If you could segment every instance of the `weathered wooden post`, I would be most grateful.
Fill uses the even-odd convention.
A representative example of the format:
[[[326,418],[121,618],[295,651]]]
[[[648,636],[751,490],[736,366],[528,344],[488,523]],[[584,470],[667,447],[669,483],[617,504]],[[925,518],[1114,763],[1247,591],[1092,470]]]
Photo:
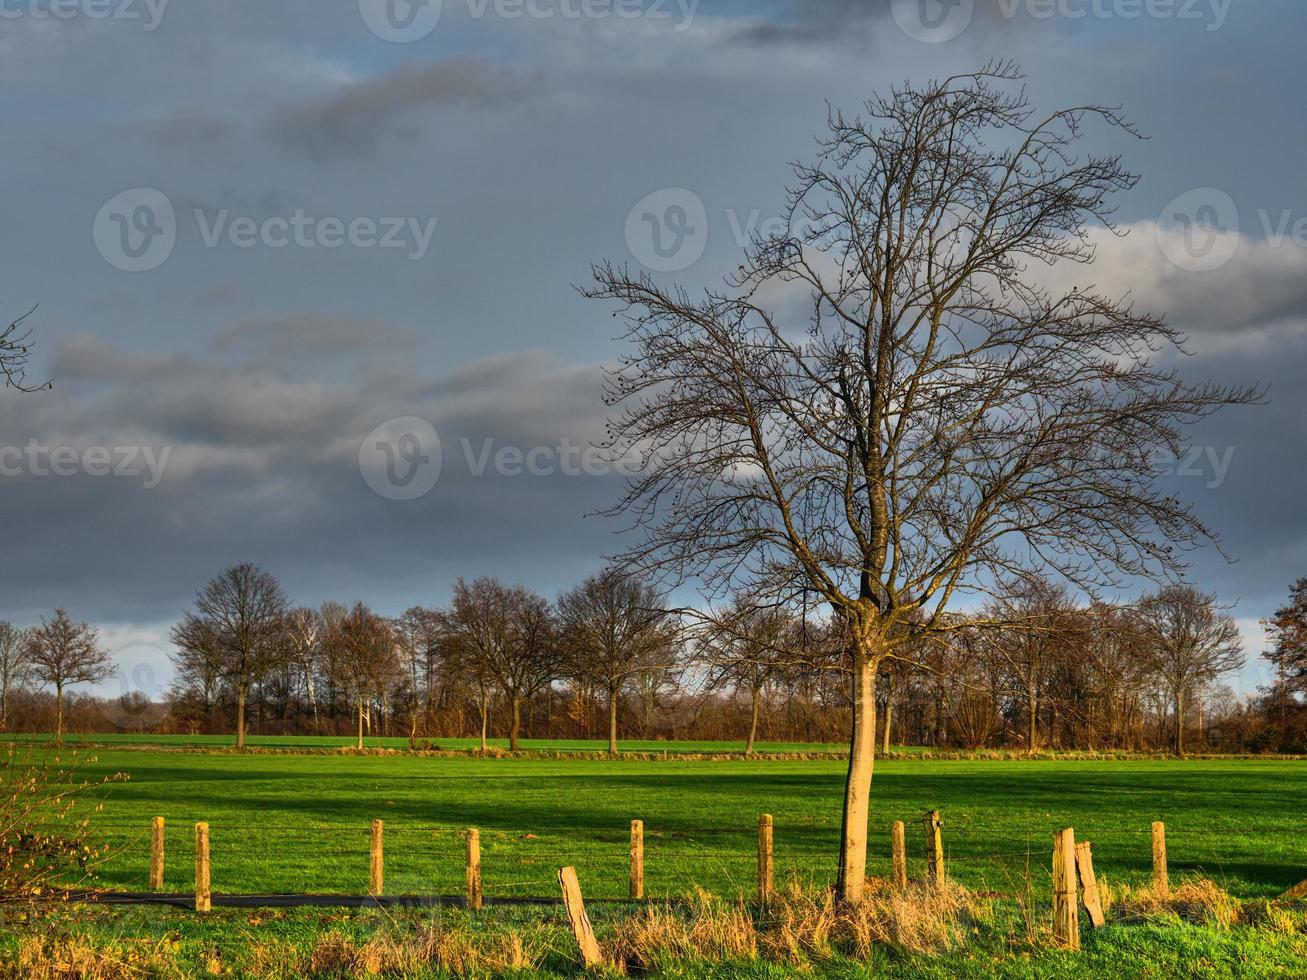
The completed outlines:
[[[1092,925],[1096,928],[1101,927],[1106,923],[1093,869],[1092,852],[1092,843],[1085,841],[1075,844],[1075,857],[1081,885],[1083,902],[1091,920]]]
[[[369,894],[373,896],[381,896],[384,886],[384,847],[383,838],[384,830],[383,821],[379,819],[372,819],[371,824],[370,851],[370,865]]]
[[[906,852],[905,826],[903,821],[893,821],[891,831],[893,880],[896,887],[901,890],[906,888],[908,884]]]
[[[207,822],[198,822],[195,827],[195,911],[200,912],[209,912],[211,908],[210,873],[210,851],[209,826]]]
[[[157,816],[152,819],[151,836],[151,857],[149,883],[151,890],[158,892],[163,889],[165,853],[165,819],[161,816]]]
[[[1074,831],[1070,827],[1054,834],[1053,838],[1054,934],[1055,941],[1062,947],[1073,950],[1080,950],[1079,925],[1076,880]]]
[[[760,814],[758,824],[758,845],[757,850],[758,872],[757,892],[759,905],[766,906],[771,902],[773,892],[773,818],[771,814]]]
[[[560,869],[558,876],[562,892],[564,904],[572,930],[576,939],[581,953],[584,966],[588,969],[602,965],[603,959],[602,954],[584,906],[583,898],[575,869],[571,866]]]
[[[1169,899],[1170,895],[1165,834],[1165,826],[1163,822],[1157,821],[1152,824],[1153,889],[1157,897],[1164,900]]]
[[[467,903],[469,909],[478,910],[483,907],[480,842],[478,829],[473,828],[467,831],[466,840],[466,869]]]
[[[939,811],[933,810],[925,813],[923,819],[926,837],[927,857],[929,865],[929,884],[938,890],[944,886],[946,878],[941,828],[942,820]]]
[[[632,820],[630,831],[630,853],[629,894],[632,900],[642,900],[644,896],[644,851],[643,834],[644,828],[642,820]]]

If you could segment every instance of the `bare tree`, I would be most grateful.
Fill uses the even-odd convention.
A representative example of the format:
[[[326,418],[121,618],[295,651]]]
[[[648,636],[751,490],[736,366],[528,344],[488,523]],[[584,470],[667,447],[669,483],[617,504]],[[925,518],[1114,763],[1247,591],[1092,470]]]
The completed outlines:
[[[285,623],[288,664],[303,681],[306,699],[312,715],[314,731],[320,730],[319,706],[316,688],[316,677],[321,665],[323,634],[323,619],[316,610],[299,606],[287,614]]]
[[[25,683],[31,673],[27,632],[16,628],[8,622],[0,621],[0,732],[8,730],[10,693]]]
[[[1039,747],[1039,715],[1041,691],[1047,686],[1052,669],[1072,627],[1073,605],[1064,588],[1042,577],[1031,577],[1015,586],[1012,595],[990,605],[985,611],[985,618],[991,622],[1003,624],[1004,629],[989,634],[987,638],[1004,662],[1024,697],[1026,713],[1026,751],[1034,753]]]
[[[837,888],[843,902],[863,895],[875,733],[875,677],[895,647],[949,627],[944,612],[964,592],[995,595],[994,584],[1021,570],[1050,573],[1088,591],[1130,576],[1160,576],[1182,564],[1182,549],[1212,537],[1191,509],[1159,490],[1150,457],[1156,446],[1183,452],[1182,426],[1224,405],[1254,402],[1260,392],[1187,383],[1153,356],[1182,344],[1179,332],[1119,298],[1090,289],[1051,290],[1030,267],[1093,261],[1087,226],[1111,223],[1111,196],[1137,181],[1114,156],[1076,155],[1086,123],[1132,132],[1114,110],[1089,105],[1036,115],[1009,64],[992,64],[981,71],[871,98],[860,117],[833,114],[815,162],[797,165],[783,232],[754,239],[729,286],[697,298],[609,264],[596,267],[589,297],[618,302],[632,350],[609,378],[613,456],[639,455],[644,464],[615,508],[646,532],[623,560],[677,582],[699,580],[712,595],[734,587],[767,596],[810,589],[844,621],[852,686],[851,752],[844,797]]]
[[[508,702],[510,711],[509,748],[518,751],[522,703],[542,691],[560,675],[560,655],[553,612],[544,598],[524,589],[505,586],[496,579],[480,578],[469,584],[461,579],[455,585],[452,605],[447,619],[451,657],[476,680],[479,692],[482,751],[486,751],[490,689],[497,686]]]
[[[391,624],[359,602],[348,614],[333,625],[324,640],[328,653],[327,659],[335,681],[351,695],[356,709],[357,733],[356,748],[364,749],[364,727],[369,701],[374,697],[383,698],[388,684],[400,671],[398,639]]]
[[[68,686],[81,683],[100,683],[113,673],[113,665],[108,654],[99,647],[99,632],[88,623],[72,621],[62,608],[55,611],[54,617],[29,631],[27,643],[27,656],[33,676],[43,684],[53,686],[56,697],[56,744],[62,744],[64,693]]]
[[[652,586],[638,581],[620,570],[609,568],[599,575],[590,577],[573,590],[563,595],[558,604],[571,675],[590,681],[606,693],[608,708],[608,750],[610,755],[617,756],[620,696],[624,688],[656,662],[661,662],[675,643],[676,632],[662,598]]]
[[[1205,685],[1243,666],[1244,654],[1237,625],[1232,617],[1220,611],[1214,595],[1206,595],[1190,587],[1173,584],[1140,602],[1138,618],[1152,666],[1170,696],[1175,715],[1171,747],[1177,755],[1184,755],[1184,713],[1187,697]]]
[[[750,697],[750,725],[745,747],[746,756],[753,754],[757,735],[761,700],[764,689],[795,665],[795,619],[786,608],[756,604],[750,597],[738,596],[722,614],[709,616],[700,637],[699,654],[710,671],[709,687],[729,686],[745,692]]]
[[[212,650],[220,674],[232,688],[236,698],[236,748],[245,746],[246,706],[251,686],[261,681],[286,653],[286,598],[275,577],[251,564],[243,563],[231,567],[213,579],[197,594],[194,617],[204,621],[213,643]]]
[[[0,373],[3,377],[5,385],[24,392],[30,392],[52,388],[52,383],[48,381],[34,385],[26,381],[26,370],[31,351],[30,340],[31,331],[25,328],[25,322],[36,309],[32,309],[0,329]]]
[[[1288,709],[1298,706],[1297,697],[1307,690],[1307,576],[1297,580],[1291,588],[1288,604],[1278,609],[1272,618],[1263,621],[1262,625],[1273,648],[1263,655],[1275,668],[1276,679],[1269,693],[1273,708],[1280,716],[1279,721],[1283,725]]]

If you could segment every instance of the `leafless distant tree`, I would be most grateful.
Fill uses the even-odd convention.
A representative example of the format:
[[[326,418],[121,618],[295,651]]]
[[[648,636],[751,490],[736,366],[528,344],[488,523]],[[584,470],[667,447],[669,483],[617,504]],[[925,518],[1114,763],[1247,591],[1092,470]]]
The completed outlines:
[[[0,732],[8,731],[10,693],[24,684],[30,674],[31,666],[29,660],[28,637],[26,631],[18,629],[8,622],[0,621]]]
[[[795,666],[796,626],[795,619],[786,608],[756,604],[747,596],[736,596],[728,609],[717,615],[709,615],[701,632],[698,653],[709,672],[709,687],[728,687],[745,692],[750,697],[750,724],[745,749],[746,756],[754,753],[762,695],[766,687]]]
[[[391,624],[359,602],[350,612],[334,624],[324,640],[333,680],[352,697],[356,711],[357,733],[356,748],[364,749],[365,720],[370,699],[383,697],[387,686],[400,670],[397,636]]]
[[[27,657],[33,675],[40,683],[54,687],[56,698],[56,744],[62,744],[64,692],[71,685],[82,683],[100,683],[113,673],[113,665],[108,654],[99,647],[99,632],[88,623],[72,621],[63,609],[57,609],[52,619],[29,631],[27,643]]]
[[[303,680],[305,696],[312,715],[314,731],[320,730],[319,707],[316,686],[316,677],[322,667],[323,619],[317,611],[306,607],[297,607],[287,614],[285,627],[286,631],[287,656],[291,667]]]
[[[1003,630],[993,632],[984,638],[1007,666],[1008,672],[1024,697],[1026,716],[1026,750],[1033,753],[1038,749],[1040,697],[1050,678],[1054,665],[1075,629],[1072,616],[1073,603],[1062,586],[1041,577],[1032,577],[1013,588],[1013,595],[993,603],[985,611],[985,619],[1005,625]]]
[[[197,595],[194,612],[182,622],[183,633],[174,632],[174,643],[184,651],[187,634],[199,630],[193,620],[203,621],[202,634],[212,643],[211,652],[220,675],[231,686],[236,698],[236,748],[243,748],[245,743],[246,705],[251,687],[267,675],[286,654],[286,624],[287,602],[281,587],[273,576],[248,562],[231,567],[210,581]]]
[[[25,327],[25,322],[35,310],[34,308],[3,327],[0,327],[0,374],[3,378],[5,385],[26,392],[36,391],[53,387],[49,381],[33,385],[26,380],[26,371],[31,349],[30,344],[31,331]]]
[[[417,737],[419,712],[429,720],[433,707],[433,697],[441,670],[443,642],[446,630],[445,618],[439,611],[421,606],[409,608],[398,621],[397,628],[401,638],[401,647],[409,674],[413,697],[410,737]]]
[[[653,669],[666,662],[666,656],[676,643],[676,630],[661,596],[649,584],[640,582],[620,570],[611,568],[586,580],[559,600],[561,627],[568,656],[569,674],[592,683],[607,696],[609,753],[617,756],[620,696],[625,688],[636,681],[642,671]]]
[[[516,752],[519,746],[522,703],[540,692],[560,676],[560,654],[553,611],[543,597],[524,589],[506,586],[495,579],[481,578],[469,584],[461,579],[455,585],[452,605],[446,621],[449,631],[448,641],[452,659],[475,680],[479,691],[482,751],[486,750],[490,690],[498,689],[508,702],[510,714],[509,748]]]
[[[1037,267],[1093,261],[1089,225],[1111,225],[1112,196],[1137,182],[1116,157],[1078,153],[1086,124],[1133,131],[1112,109],[1088,105],[1037,115],[1009,64],[991,64],[981,71],[873,97],[856,118],[835,113],[815,162],[797,165],[783,232],[754,239],[728,288],[697,297],[610,264],[597,267],[590,297],[619,303],[632,350],[610,377],[613,455],[640,454],[645,463],[616,507],[647,533],[623,560],[681,581],[703,581],[710,594],[738,587],[762,596],[811,589],[846,623],[853,705],[837,886],[841,901],[856,901],[863,894],[874,746],[876,673],[897,646],[950,627],[944,613],[961,592],[988,593],[1013,572],[1046,572],[1089,591],[1128,576],[1161,576],[1182,564],[1182,550],[1212,537],[1190,508],[1159,490],[1150,457],[1157,446],[1183,452],[1182,426],[1224,405],[1255,402],[1258,391],[1187,383],[1155,355],[1181,346],[1180,333],[1125,299],[1090,289],[1051,290]]]
[[[1184,714],[1187,696],[1243,665],[1244,653],[1238,628],[1233,618],[1219,609],[1215,596],[1201,593],[1191,587],[1172,585],[1141,601],[1138,618],[1149,660],[1170,697],[1175,714],[1172,746],[1176,755],[1184,755]]]

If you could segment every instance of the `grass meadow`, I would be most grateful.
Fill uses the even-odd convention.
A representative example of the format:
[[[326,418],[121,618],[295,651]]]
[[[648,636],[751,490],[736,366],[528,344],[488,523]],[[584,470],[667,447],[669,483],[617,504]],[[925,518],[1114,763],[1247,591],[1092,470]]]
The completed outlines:
[[[753,893],[757,815],[774,814],[776,881],[817,891],[832,880],[843,779],[840,760],[738,759],[703,761],[682,757],[736,746],[626,743],[631,750],[670,750],[666,758],[479,758],[471,755],[355,754],[330,750],[344,740],[260,739],[248,754],[203,750],[209,740],[177,738],[162,746],[96,738],[108,744],[75,748],[81,776],[94,780],[121,771],[131,778],[110,786],[94,827],[111,849],[94,885],[111,890],[148,891],[149,823],[156,814],[167,819],[166,891],[193,888],[193,824],[210,823],[214,893],[366,893],[370,819],[385,820],[386,893],[459,896],[463,891],[463,829],[480,828],[485,894],[492,897],[556,897],[558,867],[575,865],[602,937],[609,918],[631,910],[596,901],[626,896],[628,822],[645,821],[646,896],[655,901],[708,892],[728,900]],[[1307,761],[1122,759],[963,760],[895,758],[877,763],[869,874],[888,878],[890,821],[907,822],[910,875],[925,875],[920,817],[928,808],[942,811],[948,874],[967,889],[993,898],[1006,909],[978,941],[1005,947],[985,968],[1015,976],[1061,976],[1134,957],[1140,976],[1160,975],[1195,956],[1216,976],[1307,975],[1307,954],[1299,928],[1280,926],[1269,939],[1256,930],[1224,932],[1182,921],[1114,926],[1088,936],[1082,955],[1013,953],[1010,938],[1047,913],[1051,833],[1066,825],[1094,844],[1096,872],[1117,890],[1146,886],[1151,874],[1150,824],[1165,820],[1172,881],[1208,878],[1242,903],[1272,898],[1307,875]],[[139,951],[168,942],[190,967],[240,974],[250,950],[270,943],[309,944],[326,928],[363,942],[378,930],[410,929],[435,921],[488,929],[524,929],[545,947],[523,975],[574,974],[560,910],[488,908],[483,911],[216,910],[204,920],[182,909],[62,907],[52,935],[99,935]],[[820,972],[850,975],[872,970],[905,976],[960,975],[984,965],[960,952],[927,958],[879,952],[868,962],[821,961]],[[773,975],[765,963],[750,961],[722,966],[700,964],[682,975]],[[567,752],[599,746],[580,743],[533,743],[530,748]],[[14,926],[6,942],[8,962],[14,963],[21,928]],[[776,752],[815,747],[763,746]]]

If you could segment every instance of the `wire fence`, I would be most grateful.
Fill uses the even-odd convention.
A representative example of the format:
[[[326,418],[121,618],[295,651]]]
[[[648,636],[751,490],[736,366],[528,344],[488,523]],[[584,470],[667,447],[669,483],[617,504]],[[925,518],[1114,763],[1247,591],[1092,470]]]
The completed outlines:
[[[367,895],[369,886],[371,830],[368,817],[351,823],[260,819],[257,813],[243,820],[210,823],[212,889],[216,894]],[[528,831],[480,828],[480,872],[487,899],[556,899],[558,868],[577,866],[588,898],[602,902],[628,899],[632,849],[628,825]],[[701,889],[722,896],[753,895],[758,885],[757,826],[743,815],[737,827],[644,824],[642,855],[644,897],[679,900]],[[995,834],[993,828],[952,821],[943,813],[943,854],[948,877],[974,889],[1000,895],[1045,888],[1052,874],[1054,817],[1044,830]],[[384,893],[393,896],[461,896],[467,885],[466,827],[405,821],[383,822]],[[1252,873],[1266,880],[1261,892],[1275,895],[1307,874],[1290,860],[1278,865],[1255,843],[1276,830],[1271,826],[1230,821],[1217,826],[1167,827],[1172,872],[1247,881]],[[832,827],[776,820],[773,834],[775,883],[824,888],[831,881],[838,834]],[[1077,840],[1092,842],[1098,872],[1116,882],[1143,883],[1154,873],[1151,825],[1122,829],[1090,818],[1075,828]],[[114,892],[150,893],[151,827],[113,821],[99,828],[110,840],[109,854],[97,870],[95,887]],[[185,893],[195,887],[193,814],[167,816],[165,827],[164,892]],[[905,814],[908,876],[924,879],[928,872],[927,840],[919,815]],[[890,825],[873,826],[868,858],[868,875],[891,879]],[[1298,835],[1298,828],[1284,827],[1282,833]]]

